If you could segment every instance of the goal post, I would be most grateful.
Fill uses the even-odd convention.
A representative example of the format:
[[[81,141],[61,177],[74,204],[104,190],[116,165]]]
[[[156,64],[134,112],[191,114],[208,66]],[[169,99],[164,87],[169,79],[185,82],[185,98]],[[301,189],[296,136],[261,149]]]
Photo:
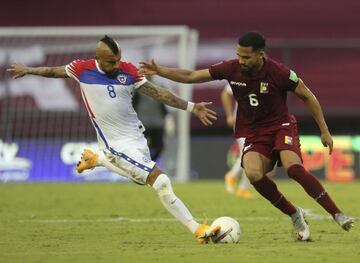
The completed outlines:
[[[81,143],[75,147],[81,147],[84,141],[88,142],[95,139],[95,131],[90,131],[90,124],[84,108],[80,103],[80,97],[74,83],[69,84],[68,80],[51,79],[28,77],[14,81],[4,72],[0,82],[0,181],[23,179],[28,180],[62,181],[62,176],[58,177],[56,172],[64,165],[59,163],[54,166],[47,164],[40,168],[35,162],[49,161],[46,154],[50,152],[60,151],[59,155],[62,161],[67,160],[68,167],[61,172],[69,171],[74,168],[74,156],[70,157],[64,153],[65,142]],[[93,58],[97,41],[106,34],[117,40],[122,48],[123,60],[131,62],[137,65],[139,61],[155,58],[159,63],[182,68],[193,69],[195,65],[198,39],[198,32],[185,26],[101,26],[97,27],[0,27],[0,63],[2,68],[6,68],[12,63],[16,62],[36,66],[53,66],[64,65],[78,58]],[[164,161],[164,167],[170,174],[175,175],[176,180],[181,182],[190,180],[190,113],[183,111],[174,111],[176,122],[176,135],[172,138],[173,152],[164,156],[165,159],[172,158],[171,162]],[[170,81],[162,80],[160,85],[173,89],[180,97],[186,100],[192,100],[192,85],[175,83]],[[4,152],[8,152],[13,149],[14,155],[5,157]],[[15,163],[25,163],[23,169]],[[34,143],[38,143],[36,150],[33,149]],[[40,155],[35,157],[29,155],[35,154]],[[48,152],[40,152],[44,148]],[[53,142],[54,147],[49,146]]]

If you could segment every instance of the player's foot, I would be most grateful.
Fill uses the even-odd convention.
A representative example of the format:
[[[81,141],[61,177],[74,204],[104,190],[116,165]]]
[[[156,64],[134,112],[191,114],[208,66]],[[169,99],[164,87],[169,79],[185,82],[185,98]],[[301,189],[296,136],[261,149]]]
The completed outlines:
[[[211,237],[215,235],[220,231],[221,227],[219,226],[218,226],[211,228],[209,225],[205,224],[200,224],[198,228],[195,233],[195,235],[196,241],[200,244],[204,244],[208,243]]]
[[[230,193],[235,193],[236,189],[236,186],[237,182],[236,177],[231,173],[229,172],[225,174],[225,181],[226,191]]]
[[[309,239],[310,237],[310,230],[305,218],[305,214],[302,208],[296,208],[297,212],[292,215],[291,216],[294,227],[297,240],[301,241],[305,241]]]
[[[248,190],[247,189],[243,189],[239,188],[236,192],[236,196],[242,198],[246,199],[250,199],[253,198],[253,194]]]
[[[85,149],[82,154],[81,157],[81,158],[76,167],[76,169],[78,173],[82,173],[85,170],[92,169],[96,166],[98,158],[98,155],[94,153],[90,150],[89,149]]]
[[[334,217],[335,220],[344,230],[349,231],[354,225],[354,219],[342,213],[336,213]]]

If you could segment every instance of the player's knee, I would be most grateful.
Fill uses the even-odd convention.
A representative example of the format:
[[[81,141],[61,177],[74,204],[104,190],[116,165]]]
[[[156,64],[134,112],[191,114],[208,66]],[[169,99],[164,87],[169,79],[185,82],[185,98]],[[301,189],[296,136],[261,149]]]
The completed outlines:
[[[245,173],[248,178],[251,181],[249,182],[254,182],[260,180],[262,178],[263,174],[262,170],[260,168],[254,167],[246,167],[245,169]]]
[[[160,174],[156,179],[152,186],[154,189],[159,195],[160,196],[169,195],[173,192],[170,179],[169,178],[166,174]]]
[[[292,165],[286,168],[287,173],[289,177],[294,179],[295,178],[299,176],[299,175],[303,175],[306,174],[305,168],[301,165],[297,164],[293,164],[295,165]]]
[[[298,166],[302,166],[296,161],[288,160],[284,160],[286,161],[282,161],[282,165],[286,172],[287,171],[288,171],[290,167],[300,165]]]

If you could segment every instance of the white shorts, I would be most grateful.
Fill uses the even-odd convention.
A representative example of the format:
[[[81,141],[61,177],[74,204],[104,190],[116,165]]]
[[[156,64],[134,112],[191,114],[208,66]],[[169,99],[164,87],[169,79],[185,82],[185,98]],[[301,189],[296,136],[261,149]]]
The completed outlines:
[[[110,149],[105,149],[104,152],[105,158],[113,165],[117,168],[116,170],[119,174],[128,178],[140,184],[146,184],[147,178],[150,173],[154,167],[156,163],[151,160],[150,152],[148,146],[143,144],[139,144],[135,143],[134,145],[128,144],[130,146],[121,150],[116,150],[110,147]]]

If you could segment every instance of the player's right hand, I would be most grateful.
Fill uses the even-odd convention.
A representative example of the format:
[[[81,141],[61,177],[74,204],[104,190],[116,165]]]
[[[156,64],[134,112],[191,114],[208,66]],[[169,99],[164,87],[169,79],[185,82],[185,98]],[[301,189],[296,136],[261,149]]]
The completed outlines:
[[[158,72],[158,66],[155,62],[153,58],[150,62],[143,62],[145,61],[140,62],[140,65],[139,74],[148,76],[152,76],[157,74]]]
[[[13,75],[13,79],[21,78],[22,77],[27,74],[27,68],[26,66],[22,64],[19,64],[15,63],[17,64],[12,64],[7,70],[7,71],[12,73]]]
[[[213,124],[212,120],[217,120],[217,116],[216,112],[208,108],[207,106],[212,104],[212,102],[201,102],[199,103],[195,103],[194,107],[192,111],[193,114],[196,115],[205,126],[211,125]]]
[[[332,154],[333,146],[333,140],[331,134],[329,132],[325,132],[321,134],[321,140],[322,144],[326,147],[329,147],[329,152],[330,156]]]

